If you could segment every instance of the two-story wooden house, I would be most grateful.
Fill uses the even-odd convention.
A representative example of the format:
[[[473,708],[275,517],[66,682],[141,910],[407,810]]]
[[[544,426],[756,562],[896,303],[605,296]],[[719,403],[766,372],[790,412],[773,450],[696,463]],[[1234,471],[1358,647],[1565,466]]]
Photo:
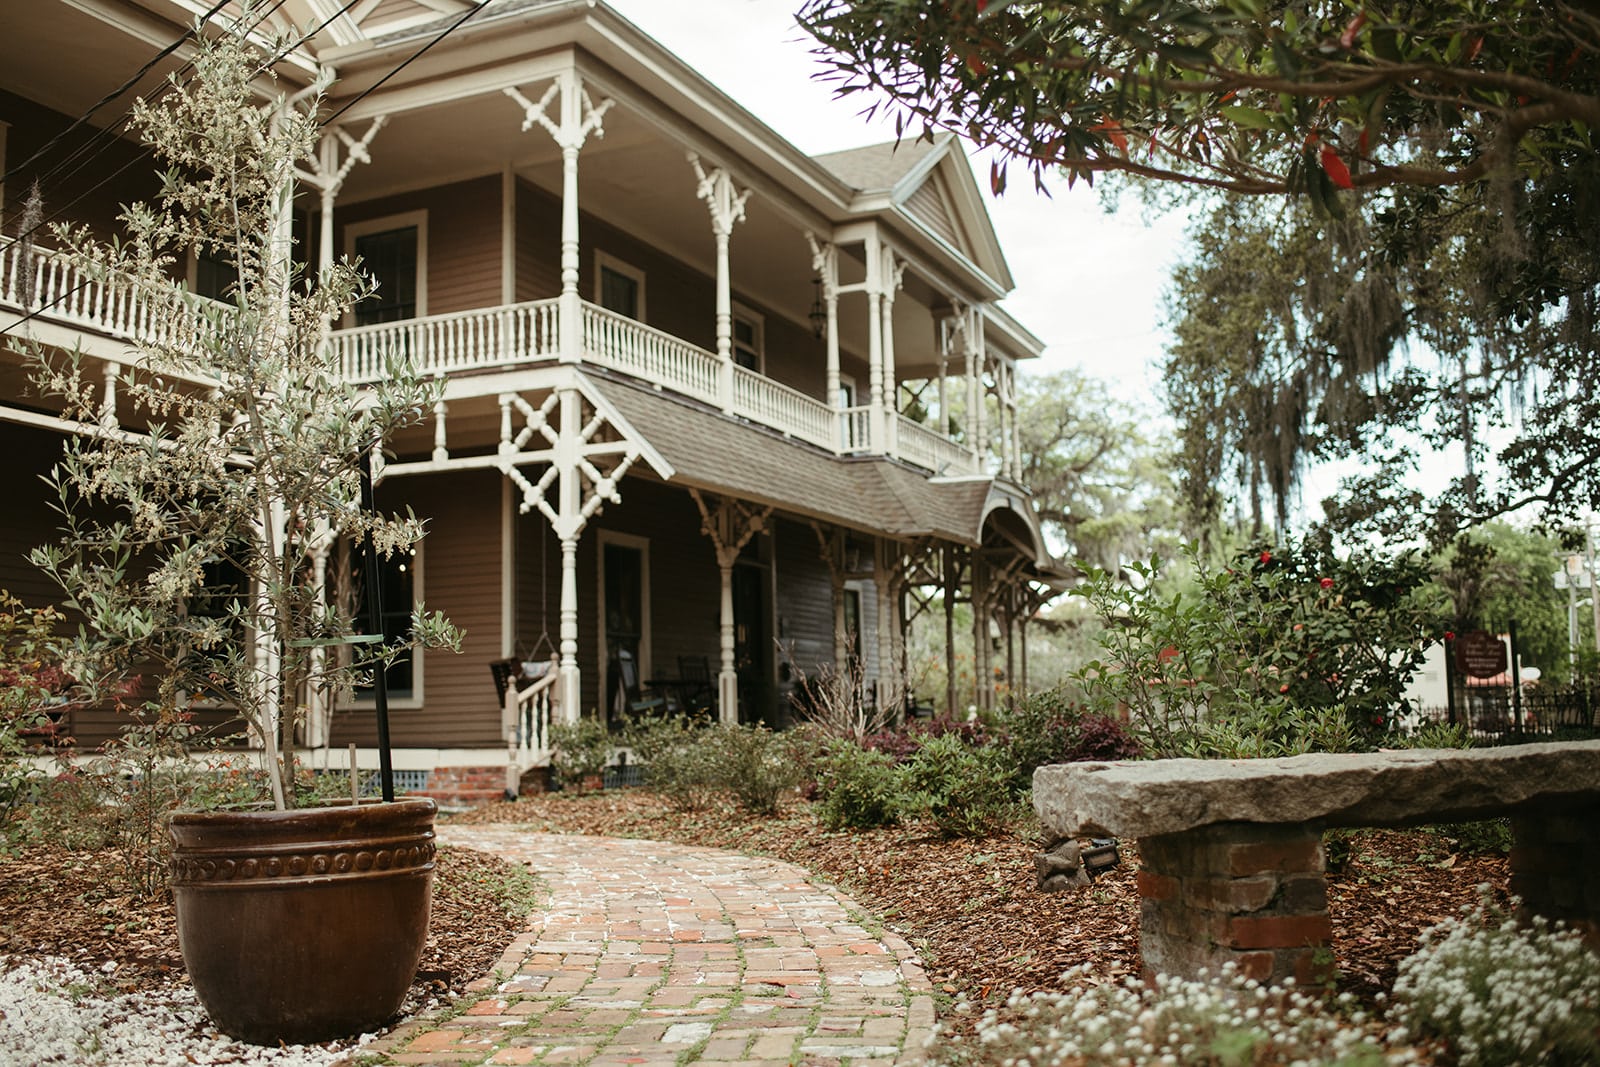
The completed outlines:
[[[995,305],[1013,283],[958,142],[945,137],[808,157],[599,0],[289,0],[262,6],[263,29],[314,31],[276,64],[279,88],[290,95],[330,75],[322,152],[304,170],[295,213],[302,260],[357,255],[378,280],[378,294],[332,331],[328,355],[353,381],[371,380],[394,350],[445,385],[428,425],[391,444],[378,495],[385,507],[410,507],[429,524],[420,553],[391,571],[389,597],[403,609],[420,596],[466,630],[464,654],[420,654],[390,673],[397,767],[417,769],[498,762],[511,725],[484,666],[497,659],[554,659],[559,715],[612,714],[649,680],[709,674],[709,700],[724,720],[782,722],[799,677],[854,658],[883,694],[902,679],[905,625],[930,588],[973,603],[980,679],[1021,680],[1026,654],[1015,639],[1038,581],[1053,572],[1026,489],[1017,483],[1016,364],[1039,354],[1040,342]],[[129,100],[181,65],[186,47],[156,58],[212,6],[200,0],[44,0],[8,6],[0,39],[0,231],[0,474],[10,506],[0,511],[0,584],[36,602],[54,598],[21,557],[54,527],[40,481],[71,428],[30,395],[16,337],[81,348],[102,373],[107,418],[123,420],[116,391],[133,339],[176,324],[73,276],[23,214],[23,198],[36,178],[49,216],[113,231],[116,205],[153,191],[150,160],[119,134]],[[373,745],[372,719],[359,695],[320,719],[309,742]],[[225,284],[226,266],[194,261],[185,282],[203,297]],[[114,723],[84,712],[74,730],[89,745]],[[993,699],[989,683],[973,694],[927,693],[940,704]],[[90,109],[154,59],[130,93]],[[524,764],[542,755],[514,736]]]

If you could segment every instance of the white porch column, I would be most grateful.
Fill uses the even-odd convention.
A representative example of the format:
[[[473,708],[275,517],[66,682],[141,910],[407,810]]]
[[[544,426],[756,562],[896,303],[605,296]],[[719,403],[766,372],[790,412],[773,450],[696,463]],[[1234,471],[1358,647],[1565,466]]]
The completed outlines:
[[[946,320],[940,324],[939,335],[937,401],[939,410],[938,423],[941,435],[948,439],[950,435],[950,423],[948,407],[948,374],[950,339],[950,320]]]
[[[729,498],[720,499],[713,510],[698,489],[689,491],[702,517],[702,531],[711,539],[719,568],[720,586],[720,663],[718,677],[718,715],[722,724],[733,725],[738,722],[738,698],[734,604],[732,586],[733,569],[744,546],[757,534],[763,530],[772,511],[770,507],[760,509]]]
[[[329,742],[330,718],[326,691],[323,681],[328,648],[315,645],[310,651],[310,665],[305,690],[307,713],[305,721],[305,744],[310,748],[325,748]],[[326,524],[320,524],[314,539],[316,543],[312,551],[312,588],[315,602],[320,605],[326,601],[327,568],[331,537],[326,533]]]
[[[1018,369],[1015,361],[1009,361],[1011,387],[1009,406],[1011,429],[1011,450],[1013,479],[1020,481],[1023,475],[1023,461],[1021,436],[1019,419],[1020,401],[1020,385],[1018,379]]]
[[[903,282],[905,265],[890,248],[885,247],[882,254],[883,262],[880,274],[882,293],[880,301],[881,364],[880,369],[883,410],[883,448],[892,455],[897,449],[898,412],[898,391],[894,341],[893,310],[895,297]]]
[[[1014,388],[1013,369],[1009,361],[1002,357],[995,361],[1000,443],[1000,473],[1003,478],[1014,479],[1015,473],[1013,442]]]
[[[829,406],[838,409],[842,407],[840,361],[837,317],[838,295],[838,272],[837,247],[831,242],[819,242],[814,234],[808,231],[805,236],[812,251],[812,268],[820,281],[826,313],[826,400]]]
[[[988,462],[990,428],[987,407],[987,393],[985,379],[989,366],[985,335],[985,313],[980,305],[975,311],[974,343],[977,355],[977,375],[975,385],[977,403],[976,420],[976,437],[980,470],[987,470]]]
[[[715,327],[717,352],[719,359],[719,390],[722,409],[727,413],[733,409],[733,381],[730,243],[733,226],[745,218],[745,203],[750,194],[750,189],[738,190],[727,170],[721,167],[705,170],[697,153],[690,152],[687,157],[698,179],[697,194],[707,205],[715,241],[716,257]]]
[[[869,410],[869,421],[874,439],[871,443],[872,452],[883,451],[884,444],[881,438],[883,404],[883,338],[882,305],[883,280],[882,273],[882,246],[874,232],[866,242],[866,277],[864,287],[868,298]]]
[[[440,395],[433,407],[433,411],[435,423],[434,432],[434,445],[431,456],[434,461],[439,462],[446,461],[449,457],[447,442],[447,406],[441,389]]]
[[[877,538],[874,562],[874,581],[877,603],[878,687],[879,706],[895,697],[898,686],[898,660],[895,654],[895,600],[898,581],[893,571],[898,561],[895,543],[883,538]]]
[[[578,641],[577,536],[561,538],[562,570],[559,607],[560,705],[561,718],[568,723],[577,722],[580,716],[581,680],[577,661]]]
[[[117,386],[123,368],[119,362],[108,360],[103,367],[103,391],[99,415],[100,425],[107,430],[114,430],[118,427],[117,404]]]
[[[525,132],[537,123],[550,134],[562,152],[562,185],[560,333],[560,361],[570,363],[580,362],[582,354],[582,303],[579,288],[580,276],[578,155],[589,135],[604,137],[603,116],[615,103],[609,98],[595,106],[575,69],[567,69],[558,75],[536,103],[513,87],[505,88],[504,93],[523,108],[524,118],[521,129]],[[548,106],[559,96],[559,120],[552,120],[547,113]]]
[[[968,449],[981,468],[983,454],[981,408],[982,402],[980,356],[978,335],[981,328],[979,309],[971,307],[964,312],[965,325],[964,337],[966,403],[965,426]]]
[[[826,314],[825,343],[826,347],[825,396],[827,405],[836,411],[843,411],[844,405],[842,396],[838,320],[838,302],[839,294],[837,246],[831,242],[819,242],[814,234],[808,231],[805,236],[812,251],[812,266],[821,286]],[[841,451],[850,450],[854,444],[848,418],[842,416],[836,420],[837,446]]]

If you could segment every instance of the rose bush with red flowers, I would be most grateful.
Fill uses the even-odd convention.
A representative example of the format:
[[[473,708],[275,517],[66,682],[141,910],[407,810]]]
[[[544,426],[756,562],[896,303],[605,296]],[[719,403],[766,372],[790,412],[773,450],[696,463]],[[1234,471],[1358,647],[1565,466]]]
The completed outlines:
[[[1159,756],[1274,756],[1306,751],[1362,750],[1393,742],[1395,722],[1408,710],[1402,692],[1442,627],[1421,591],[1431,578],[1428,564],[1409,552],[1392,558],[1339,557],[1325,542],[1307,541],[1244,550],[1225,566],[1213,566],[1189,547],[1187,573],[1178,573],[1159,556],[1130,566],[1131,582],[1092,568],[1075,594],[1085,597],[1106,625],[1101,638],[1104,656],[1076,674],[1093,710],[1127,709],[1147,753]]]

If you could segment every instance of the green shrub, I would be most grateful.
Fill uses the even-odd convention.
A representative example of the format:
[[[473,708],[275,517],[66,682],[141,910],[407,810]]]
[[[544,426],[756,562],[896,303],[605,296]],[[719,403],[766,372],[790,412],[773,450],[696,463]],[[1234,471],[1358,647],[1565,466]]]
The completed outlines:
[[[1509,817],[1486,820],[1458,823],[1441,824],[1427,828],[1432,832],[1446,839],[1454,851],[1470,855],[1504,854],[1509,853],[1515,841]]]
[[[710,727],[695,724],[684,716],[667,718],[647,718],[631,723],[622,738],[642,766],[642,784],[661,796],[677,811],[699,810],[709,805],[722,787],[722,779]]]
[[[1390,1018],[1416,1035],[1445,1039],[1461,1065],[1593,1064],[1597,1035],[1600,1031],[1600,961],[1577,932],[1535,917],[1528,925],[1519,924],[1508,911],[1495,907],[1486,897],[1478,906],[1425,932],[1418,952],[1400,963]]]
[[[1033,771],[1040,766],[1089,760],[1114,760],[1138,758],[1141,747],[1119,721],[1107,715],[1089,711],[1085,705],[1081,691],[1071,686],[1063,686],[1049,691],[1032,694],[1018,703],[1014,709],[996,714],[994,732],[1013,767],[1014,785],[1019,792],[1030,790]]]
[[[24,828],[14,819],[24,806],[37,800],[45,775],[31,757],[29,735],[49,725],[48,708],[72,686],[59,666],[54,631],[60,618],[53,608],[29,609],[8,592],[0,589],[0,854],[10,847]]]
[[[945,734],[924,744],[908,765],[910,787],[920,805],[945,837],[982,837],[997,831],[1016,814],[1017,807],[1012,787],[1016,769],[1009,754],[998,746],[970,747],[954,734]]]
[[[795,789],[805,779],[805,769],[790,738],[777,734],[760,725],[732,725],[706,732],[712,747],[713,777],[718,784],[732,794],[742,808],[756,814],[770,815],[777,813],[781,799]]]
[[[831,742],[818,759],[819,816],[827,827],[864,829],[897,824],[919,806],[911,791],[909,769],[897,764],[892,757],[876,751],[864,749],[852,742],[840,739]]]
[[[612,757],[613,752],[611,738],[604,721],[598,718],[586,718],[574,723],[563,723],[554,726],[551,731],[552,749],[551,762],[557,781],[563,788],[569,784],[581,791],[589,779],[602,775]]]
[[[1092,709],[1109,715],[1128,708],[1139,740],[1153,756],[1240,757],[1290,755],[1298,752],[1368,750],[1395,737],[1396,720],[1407,711],[1403,689],[1441,628],[1420,592],[1432,577],[1426,562],[1410,553],[1387,559],[1338,558],[1326,543],[1307,542],[1251,549],[1222,569],[1208,565],[1192,546],[1187,550],[1192,574],[1185,586],[1175,581],[1160,557],[1129,566],[1133,584],[1094,568],[1078,590],[1107,624],[1100,638],[1106,659],[1089,663],[1075,675]]]

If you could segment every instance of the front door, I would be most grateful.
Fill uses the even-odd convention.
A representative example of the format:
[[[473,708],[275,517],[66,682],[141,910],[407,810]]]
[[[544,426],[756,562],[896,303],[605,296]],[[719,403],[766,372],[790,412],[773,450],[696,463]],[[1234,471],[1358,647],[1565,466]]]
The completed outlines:
[[[768,591],[768,569],[761,564],[741,561],[733,569],[732,582],[735,634],[735,658],[739,695],[739,720],[744,723],[762,723],[775,728],[778,724],[775,717],[773,674],[773,645],[770,622],[771,609]]]

